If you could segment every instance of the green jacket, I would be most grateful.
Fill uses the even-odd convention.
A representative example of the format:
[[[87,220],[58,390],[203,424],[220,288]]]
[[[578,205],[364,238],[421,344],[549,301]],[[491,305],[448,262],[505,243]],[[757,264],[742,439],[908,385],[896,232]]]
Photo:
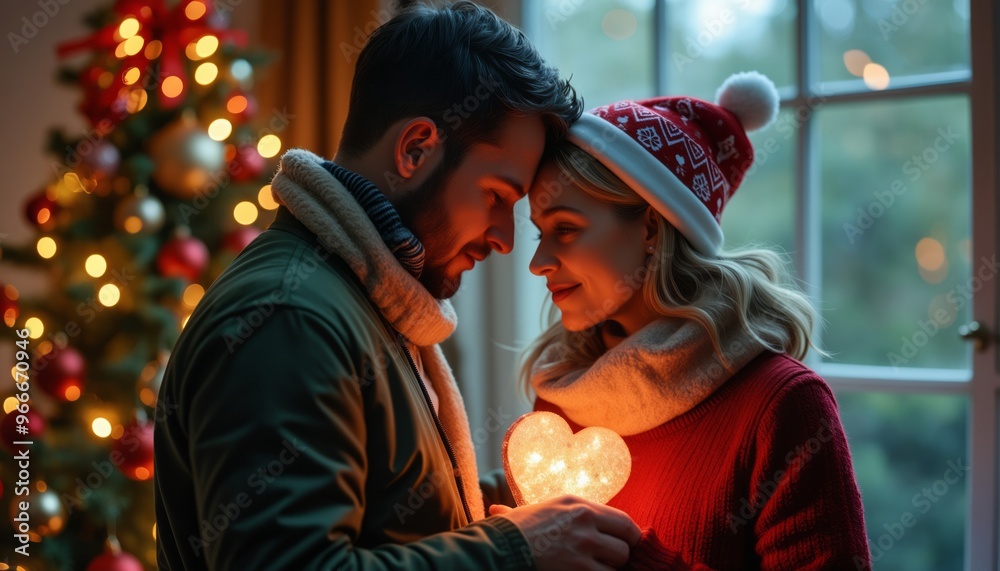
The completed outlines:
[[[322,248],[314,235],[282,206],[274,223],[237,258],[208,290],[178,340],[165,371],[155,427],[155,490],[158,567],[172,570],[531,569],[535,566],[523,534],[508,520],[495,516],[472,523],[456,480],[450,450],[416,369],[397,335],[369,301],[346,263]],[[512,503],[499,472],[493,472],[493,485],[484,483],[485,503]]]

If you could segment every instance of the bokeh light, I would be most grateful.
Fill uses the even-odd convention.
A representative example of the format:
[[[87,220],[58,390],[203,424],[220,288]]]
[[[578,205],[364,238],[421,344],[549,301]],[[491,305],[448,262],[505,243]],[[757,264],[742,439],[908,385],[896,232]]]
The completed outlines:
[[[260,155],[265,158],[270,158],[277,155],[281,148],[281,141],[275,134],[267,134],[259,140],[257,148]]]
[[[243,225],[249,225],[256,221],[258,214],[258,209],[252,202],[246,201],[242,201],[235,206],[234,211],[234,219],[239,223]]]

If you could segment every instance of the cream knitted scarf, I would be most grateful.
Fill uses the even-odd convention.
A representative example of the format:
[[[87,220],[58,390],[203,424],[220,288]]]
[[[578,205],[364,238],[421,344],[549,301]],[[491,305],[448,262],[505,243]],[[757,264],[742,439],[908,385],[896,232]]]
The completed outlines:
[[[653,322],[636,332],[602,355],[589,368],[576,370],[557,378],[545,380],[539,373],[557,362],[562,352],[561,344],[549,345],[532,368],[532,385],[539,397],[560,407],[569,418],[581,426],[604,426],[623,436],[638,434],[660,425],[695,407],[732,376],[717,356],[707,331],[695,321],[676,318],[665,318]],[[721,347],[735,373],[762,352],[763,346],[741,327],[733,326],[721,330]]]
[[[485,515],[469,423],[462,398],[450,368],[437,344],[449,337],[456,327],[456,316],[450,301],[435,299],[421,283],[403,267],[386,246],[377,230],[363,209],[344,186],[322,166],[324,159],[308,151],[296,149],[287,151],[282,157],[279,170],[271,184],[273,192],[295,217],[317,236],[323,246],[344,259],[363,285],[369,298],[391,325],[416,346],[427,378],[439,398],[438,414],[454,453],[468,506],[474,520],[482,519]]]

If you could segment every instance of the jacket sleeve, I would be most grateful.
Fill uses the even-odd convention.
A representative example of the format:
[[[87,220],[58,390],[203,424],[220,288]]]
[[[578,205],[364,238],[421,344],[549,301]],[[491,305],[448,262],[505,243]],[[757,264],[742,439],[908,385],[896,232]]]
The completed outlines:
[[[855,480],[847,439],[840,421],[834,396],[824,381],[813,375],[805,375],[791,381],[776,394],[761,419],[756,436],[756,456],[748,499],[757,511],[754,522],[755,549],[760,558],[762,570],[826,570],[871,568],[860,493]]]
[[[188,411],[192,468],[201,537],[185,538],[194,553],[204,557],[207,569],[385,570],[406,568],[416,570],[476,568],[502,570],[530,569],[535,566],[525,539],[514,524],[500,517],[487,518],[456,531],[438,533],[413,542],[362,549],[355,546],[366,510],[365,485],[367,469],[365,409],[355,359],[344,340],[350,338],[339,326],[308,311],[279,306],[232,353],[220,344],[216,352],[224,356],[212,360]]]

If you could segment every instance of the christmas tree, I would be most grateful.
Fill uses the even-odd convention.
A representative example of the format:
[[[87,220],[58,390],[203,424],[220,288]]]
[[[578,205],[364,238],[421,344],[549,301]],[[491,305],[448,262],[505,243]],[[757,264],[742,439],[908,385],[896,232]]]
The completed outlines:
[[[0,263],[40,268],[51,283],[46,293],[17,292],[16,284],[0,283],[1,342],[15,345],[14,393],[3,397],[2,445],[8,454],[0,463],[10,527],[2,530],[0,569],[138,570],[155,568],[152,429],[155,416],[176,413],[174,403],[157,401],[158,386],[169,351],[205,289],[269,220],[276,206],[266,182],[281,146],[279,135],[287,123],[278,114],[260,120],[252,90],[254,74],[267,56],[247,50],[245,35],[228,27],[227,3],[196,0],[121,0],[87,17],[92,35],[60,45],[59,56],[85,62],[63,70],[61,79],[83,91],[79,109],[90,126],[80,138],[56,131],[51,135],[52,173],[40,173],[45,186],[28,200],[24,213],[38,236],[29,245],[2,247]]]

